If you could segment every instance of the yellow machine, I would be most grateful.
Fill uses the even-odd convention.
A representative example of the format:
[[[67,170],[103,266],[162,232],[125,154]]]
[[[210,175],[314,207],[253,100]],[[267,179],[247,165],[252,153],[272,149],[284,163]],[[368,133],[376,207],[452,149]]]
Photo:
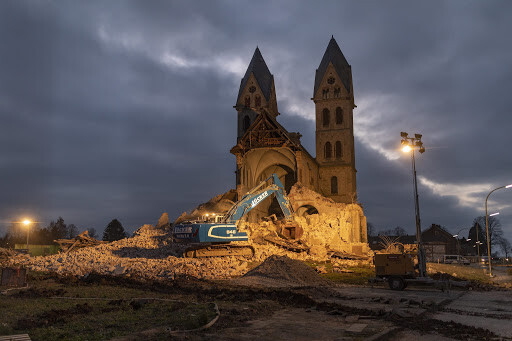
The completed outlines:
[[[388,281],[390,288],[394,290],[403,290],[407,285],[407,280],[413,279],[417,277],[417,274],[415,270],[415,255],[408,253],[376,253],[374,259],[376,278],[381,280]]]

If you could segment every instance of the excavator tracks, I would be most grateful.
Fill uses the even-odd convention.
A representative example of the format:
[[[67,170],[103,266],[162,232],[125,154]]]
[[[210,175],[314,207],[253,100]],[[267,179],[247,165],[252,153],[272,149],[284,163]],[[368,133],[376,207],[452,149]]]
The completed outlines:
[[[218,245],[203,245],[193,246],[186,249],[182,255],[186,258],[202,258],[209,257],[232,256],[240,256],[250,258],[254,256],[255,252],[254,248],[249,245],[233,245],[231,244],[227,245],[222,244]]]

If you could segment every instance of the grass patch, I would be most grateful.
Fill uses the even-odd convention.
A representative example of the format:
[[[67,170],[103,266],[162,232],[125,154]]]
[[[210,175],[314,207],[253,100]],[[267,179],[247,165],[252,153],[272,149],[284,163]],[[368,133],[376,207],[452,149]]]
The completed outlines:
[[[50,280],[38,281],[31,282],[31,288],[20,291],[12,291],[7,295],[0,296],[0,335],[28,333],[33,340],[104,340],[131,334],[158,327],[171,327],[171,329],[192,329],[202,326],[215,317],[214,304],[194,304],[190,302],[135,299],[133,298],[166,298],[165,294],[161,293],[149,292],[145,290],[104,285],[80,286],[64,285],[56,283]],[[83,298],[78,300],[66,299],[52,299],[51,296],[61,296]],[[93,298],[106,298],[103,300],[94,300]]]
[[[337,283],[353,284],[357,285],[361,285],[368,284],[368,279],[375,277],[375,272],[373,267],[368,265],[369,266],[361,266],[357,267],[353,266],[344,268],[344,272],[338,272],[334,271],[323,274],[321,276],[330,280]]]
[[[363,285],[368,283],[368,279],[375,277],[374,267],[371,265],[349,266],[337,267],[333,263],[329,262],[318,262],[306,261],[305,264],[315,269],[318,267],[324,267],[326,272],[320,275],[325,278],[336,283],[352,284],[357,285]]]
[[[461,265],[449,264],[427,263],[427,272],[429,276],[433,276],[436,273],[444,273],[462,280],[476,282],[486,284],[493,283],[489,277],[482,268],[470,266]]]

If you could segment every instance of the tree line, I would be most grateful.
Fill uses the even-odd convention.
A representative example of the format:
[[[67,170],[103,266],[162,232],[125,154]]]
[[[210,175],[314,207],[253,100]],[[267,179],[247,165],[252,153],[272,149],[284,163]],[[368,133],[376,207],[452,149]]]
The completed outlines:
[[[38,245],[49,245],[54,244],[54,240],[61,239],[71,239],[76,237],[80,232],[79,228],[73,224],[66,224],[63,218],[59,217],[56,221],[51,221],[46,227],[41,227],[36,223],[32,223],[29,227],[29,244]],[[27,240],[27,227],[20,223],[11,223],[6,234],[0,238],[0,247],[14,248],[15,244],[26,244]],[[128,236],[119,220],[113,219],[106,227],[101,240],[110,242],[128,237]],[[95,228],[87,229],[90,237],[98,239],[98,234]]]
[[[491,254],[496,255],[496,249],[500,250],[507,258],[512,254],[512,247],[509,241],[504,236],[499,219],[493,216],[494,217],[488,217],[489,235],[489,239],[491,248]],[[468,230],[468,237],[465,239],[471,239],[472,242],[479,241],[483,243],[481,247],[480,246],[481,255],[487,255],[487,234],[485,220],[485,216],[480,216],[473,219],[473,224]],[[367,231],[368,237],[373,236],[403,236],[407,235],[406,230],[399,226],[389,229],[377,230],[373,224],[369,222],[367,225]]]

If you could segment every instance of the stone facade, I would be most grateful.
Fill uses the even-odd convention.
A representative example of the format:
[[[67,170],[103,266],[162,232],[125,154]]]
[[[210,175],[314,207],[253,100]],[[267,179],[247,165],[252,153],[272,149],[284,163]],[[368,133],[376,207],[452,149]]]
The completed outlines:
[[[312,99],[315,103],[316,119],[316,159],[301,145],[299,133],[289,132],[277,122],[278,112],[274,79],[257,47],[246,72],[242,79],[235,107],[237,114],[237,144],[230,150],[236,157],[236,191],[239,198],[273,173],[278,175],[288,193],[293,185],[297,183],[330,199],[336,203],[357,204],[356,177],[353,126],[353,109],[355,108],[352,81],[351,68],[333,37],[332,37],[317,70]],[[249,213],[248,220],[254,222],[272,214],[280,215],[280,209],[275,199],[261,204]],[[318,213],[318,208],[313,205],[295,207],[298,216],[303,216]],[[366,242],[366,234],[363,239],[358,231],[356,240]],[[367,223],[364,218],[364,231]],[[352,242],[352,237],[346,240]],[[361,229],[358,222],[357,229]]]

